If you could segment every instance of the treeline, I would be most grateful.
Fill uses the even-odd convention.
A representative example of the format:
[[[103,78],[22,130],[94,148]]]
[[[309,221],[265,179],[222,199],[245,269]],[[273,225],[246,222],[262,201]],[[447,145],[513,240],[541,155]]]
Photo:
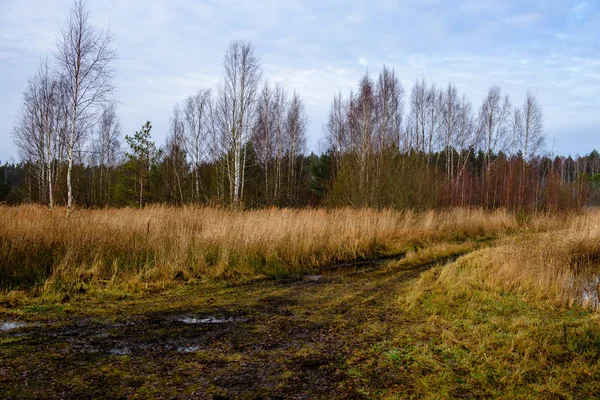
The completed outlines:
[[[405,90],[393,71],[385,67],[374,82],[367,73],[345,98],[340,92],[334,97],[325,129],[327,145],[334,160],[329,197],[330,204],[379,207],[434,207],[473,206],[489,208],[503,207],[518,210],[546,209],[551,210],[578,208],[588,204],[591,192],[597,190],[598,154],[595,150],[589,156],[577,159],[558,157],[552,159],[543,152],[545,141],[542,109],[537,98],[529,91],[521,104],[513,105],[508,95],[503,95],[500,86],[491,87],[480,106],[476,110],[452,83],[441,90],[423,79],[416,82],[409,95],[409,106],[406,114],[404,104]]]
[[[433,166],[427,167],[427,157],[418,158],[413,155],[398,155],[395,161],[397,169],[386,172],[388,183],[375,198],[376,202],[369,204],[379,207],[412,208],[418,209],[452,206],[478,206],[538,209],[555,210],[586,206],[600,206],[600,157],[597,151],[575,159],[568,157],[539,157],[525,164],[527,173],[524,193],[519,191],[523,160],[517,156],[494,155],[490,183],[494,188],[486,202],[481,187],[483,180],[485,156],[482,151],[462,155],[468,158],[469,178],[464,180],[459,193],[447,190],[448,181],[443,171]],[[296,163],[302,168],[294,197],[282,196],[276,201],[265,196],[265,188],[268,184],[263,167],[250,146],[248,153],[246,175],[247,189],[244,195],[245,207],[282,206],[357,206],[365,204],[364,199],[354,194],[358,177],[335,175],[335,159],[331,151],[318,155],[300,156]],[[201,181],[201,199],[196,201],[196,175],[188,162],[178,171],[172,160],[164,156],[153,164],[145,177],[144,204],[161,203],[176,205],[196,203],[217,205],[225,204],[218,199],[220,195],[218,165],[204,162],[198,170]],[[140,205],[135,162],[128,161],[103,170],[98,167],[77,162],[73,169],[73,184],[76,204],[86,207],[119,207]],[[45,191],[40,188],[36,164],[29,162],[0,165],[0,202],[11,204],[30,202],[48,204]],[[62,165],[54,187],[55,204],[66,204],[66,165]],[[431,159],[437,159],[440,166],[445,162],[443,154],[431,154]],[[524,199],[530,202],[527,207],[522,206]]]
[[[324,153],[307,155],[307,116],[301,95],[265,81],[251,43],[236,41],[228,47],[223,62],[224,75],[216,90],[202,89],[174,106],[166,142],[158,146],[152,139],[150,121],[133,134],[123,136],[113,93],[114,55],[110,33],[93,25],[84,2],[77,0],[67,20],[55,53],[42,59],[25,92],[23,106],[13,134],[22,162],[1,167],[3,183],[0,187],[0,202],[39,202],[50,206],[63,203],[70,209],[73,203],[86,207],[143,206],[151,203],[186,204],[214,204],[241,207],[324,205],[417,208],[461,206],[502,207],[520,210],[577,208],[599,202],[600,163],[597,151],[576,159],[544,155],[543,111],[536,97],[529,92],[522,103],[514,105],[499,87],[492,87],[477,109],[451,84],[441,90],[423,79],[416,82],[408,96],[395,72],[385,66],[374,81],[367,73],[350,94],[335,94],[324,130]]]

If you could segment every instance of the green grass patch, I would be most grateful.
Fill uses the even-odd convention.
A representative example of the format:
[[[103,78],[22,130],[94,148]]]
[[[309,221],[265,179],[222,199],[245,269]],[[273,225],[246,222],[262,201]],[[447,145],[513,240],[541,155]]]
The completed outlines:
[[[443,267],[437,267],[423,274],[411,290],[401,296],[399,304],[407,308],[416,322],[382,349],[380,357],[393,366],[398,373],[409,373],[415,381],[410,391],[398,391],[397,395],[412,393],[421,398],[590,398],[600,392],[600,326],[594,313],[579,310],[557,309],[541,301],[537,302],[525,301],[522,295],[487,286],[483,283],[466,279],[472,284],[439,280]],[[454,264],[446,268],[463,269],[458,275],[469,276],[468,266]]]

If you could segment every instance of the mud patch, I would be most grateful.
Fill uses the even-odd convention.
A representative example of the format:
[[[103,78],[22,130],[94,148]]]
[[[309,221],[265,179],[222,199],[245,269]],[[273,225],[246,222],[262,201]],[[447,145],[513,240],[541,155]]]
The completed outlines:
[[[242,286],[207,286],[208,290],[191,285],[183,297],[179,292],[167,300],[149,297],[109,318],[98,312],[95,318],[64,314],[58,319],[23,330],[24,338],[0,347],[0,359],[9,360],[6,366],[0,364],[0,393],[11,391],[8,398],[126,398],[146,397],[186,399],[201,393],[203,398],[372,398],[373,390],[368,375],[361,375],[375,345],[394,335],[394,329],[403,329],[405,319],[395,300],[406,283],[416,278],[423,268],[407,271],[391,268],[385,273],[372,273],[379,265],[365,262],[343,269],[317,272],[290,280],[259,281]],[[164,301],[165,308],[156,305],[156,301]],[[347,274],[358,269],[364,273]],[[382,385],[375,390],[385,390],[386,386]],[[403,383],[397,380],[389,384]]]
[[[11,330],[29,326],[30,328],[14,334],[21,336],[23,345],[51,347],[58,354],[73,354],[104,356],[120,356],[131,355],[136,357],[150,354],[154,355],[184,353],[193,353],[210,346],[235,330],[238,323],[250,321],[243,316],[224,313],[195,315],[189,313],[167,314],[157,313],[144,318],[129,318],[126,322],[102,321],[87,319],[60,322],[56,321],[42,325],[35,325],[16,322],[2,323],[3,330]]]

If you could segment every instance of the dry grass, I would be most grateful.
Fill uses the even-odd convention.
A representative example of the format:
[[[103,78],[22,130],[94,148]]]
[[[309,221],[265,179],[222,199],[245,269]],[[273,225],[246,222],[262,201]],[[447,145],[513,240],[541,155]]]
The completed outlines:
[[[588,398],[597,397],[600,374],[600,327],[598,320],[597,305],[600,270],[600,211],[590,211],[583,215],[560,218],[551,223],[536,220],[519,234],[501,239],[496,245],[473,252],[449,264],[435,267],[423,273],[407,291],[398,293],[398,308],[407,312],[418,323],[397,335],[387,351],[388,357],[401,368],[409,369],[416,382],[417,397],[428,398]],[[531,226],[553,228],[548,231],[534,231]]]
[[[504,211],[486,212],[479,210],[460,209],[444,212],[428,212],[424,213],[346,209],[273,209],[237,212],[223,209],[186,207],[178,208],[159,206],[143,209],[79,210],[66,219],[64,209],[49,210],[38,206],[0,207],[0,284],[4,290],[44,286],[59,289],[92,282],[112,283],[119,282],[155,283],[183,279],[245,279],[266,276],[283,276],[325,266],[339,261],[375,257],[383,253],[402,252],[407,247],[436,241],[500,235],[519,226],[514,216]]]
[[[597,309],[599,305],[598,299],[600,294],[600,211],[590,211],[582,215],[574,216],[561,223],[561,229],[538,233],[531,233],[505,238],[499,245],[476,252],[451,265],[437,271],[435,285],[454,290],[464,290],[471,288],[506,290],[518,293],[530,301],[542,300],[553,306],[570,307],[577,305]],[[428,284],[417,285],[413,294],[418,297],[432,282]],[[429,279],[425,276],[423,283]]]

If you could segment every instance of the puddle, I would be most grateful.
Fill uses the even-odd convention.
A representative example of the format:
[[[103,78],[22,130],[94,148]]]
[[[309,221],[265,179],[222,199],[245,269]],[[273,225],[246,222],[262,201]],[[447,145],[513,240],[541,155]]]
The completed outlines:
[[[181,346],[177,348],[177,351],[180,353],[192,353],[200,350],[201,348],[200,346],[194,345],[189,345],[185,346]]]
[[[4,323],[0,323],[0,331],[10,331],[22,328],[28,326],[28,324],[20,322],[2,322]]]
[[[306,275],[305,277],[304,275],[304,280],[307,281],[313,281],[313,282],[322,280],[323,278],[323,276],[321,275]]]
[[[131,350],[129,348],[125,347],[126,348],[117,348],[109,350],[109,354],[117,356],[127,355],[131,354]]]
[[[596,276],[587,279],[583,281],[581,291],[581,301],[584,306],[587,306],[594,310],[598,310],[600,307],[600,277]]]
[[[177,320],[186,324],[220,324],[238,322],[243,322],[247,320],[245,318],[223,317],[209,316],[201,318],[189,317],[184,317]]]

